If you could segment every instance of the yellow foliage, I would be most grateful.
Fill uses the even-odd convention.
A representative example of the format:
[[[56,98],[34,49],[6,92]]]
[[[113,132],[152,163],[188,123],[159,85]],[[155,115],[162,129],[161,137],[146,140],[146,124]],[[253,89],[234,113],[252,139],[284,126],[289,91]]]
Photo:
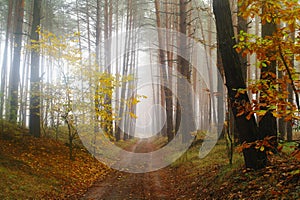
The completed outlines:
[[[252,0],[238,0],[240,15],[246,19],[257,17],[261,18],[262,24],[273,23],[280,25],[272,36],[262,37],[258,35],[247,33],[241,31],[237,37],[240,42],[233,48],[244,57],[254,53],[258,61],[257,67],[266,69],[265,71],[275,62],[278,66],[278,70],[283,76],[278,78],[276,73],[268,72],[262,74],[262,80],[249,81],[247,90],[251,91],[254,94],[259,95],[259,101],[252,101],[251,105],[251,109],[240,109],[239,115],[246,113],[255,113],[259,116],[263,116],[267,111],[271,111],[275,117],[282,118],[286,120],[291,120],[299,115],[297,106],[293,103],[286,101],[289,97],[288,84],[293,84],[294,93],[299,90],[299,76],[294,67],[293,58],[294,56],[296,60],[300,58],[299,45],[300,47],[299,34],[294,32],[300,28],[299,23],[300,17],[299,13],[300,9],[300,3],[295,0],[274,0],[270,1]],[[296,34],[295,39],[293,38],[293,34]]]

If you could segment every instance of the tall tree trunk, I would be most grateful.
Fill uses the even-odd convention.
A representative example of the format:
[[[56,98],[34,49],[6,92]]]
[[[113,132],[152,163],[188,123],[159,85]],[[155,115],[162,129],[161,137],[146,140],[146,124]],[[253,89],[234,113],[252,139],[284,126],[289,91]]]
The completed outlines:
[[[236,95],[237,91],[235,90],[240,88],[245,89],[246,87],[243,77],[242,70],[242,66],[240,61],[239,56],[233,47],[237,44],[234,38],[234,34],[231,15],[229,3],[229,0],[213,0],[213,10],[216,20],[217,38],[219,49],[221,56],[225,74],[226,81],[226,85],[228,90],[228,96],[230,100],[232,107],[232,111],[234,115],[236,121],[236,125],[239,132],[239,138],[241,143],[248,142],[253,142],[259,139],[259,131],[253,114],[249,120],[246,117],[248,113],[244,113],[242,116],[237,116],[238,112],[238,106],[242,106],[246,103],[250,103],[247,93],[245,94]],[[265,151],[259,151],[254,148],[248,148],[243,150],[245,164],[247,168],[259,169],[265,167],[267,159]]]
[[[13,122],[17,122],[17,116],[19,97],[19,93],[18,88],[19,90],[20,74],[20,67],[21,57],[22,41],[23,29],[24,7],[24,0],[17,0],[15,10],[16,19],[15,28],[15,38],[14,43],[15,41],[14,49],[12,66],[10,74],[9,87],[10,109],[10,111],[9,120]]]
[[[112,35],[111,36],[112,30],[112,4],[109,0],[105,0],[104,7],[104,39],[105,39],[104,43],[105,51],[104,53],[105,57],[105,71],[109,76],[111,73],[111,40],[109,39]],[[111,115],[112,115],[112,101],[110,96],[109,95],[105,95],[104,104],[106,105],[110,105],[107,111],[108,113],[106,114]],[[104,127],[104,129],[107,134],[112,135],[113,123],[112,121],[106,121]]]
[[[116,12],[115,16],[116,30],[116,40],[115,55],[119,55],[119,34],[118,36],[119,32],[119,0],[116,0]],[[120,79],[119,61],[119,59],[116,59],[115,62],[116,78],[116,82],[119,83]],[[119,87],[118,83],[115,87],[115,92],[116,96],[115,97],[118,102],[119,98]],[[116,134],[118,123],[118,119],[114,121],[114,134]],[[116,101],[115,106],[115,113],[118,113],[119,111],[118,103]]]
[[[170,35],[170,33],[171,32],[167,31],[171,29],[172,20],[169,20],[169,17],[168,12],[172,12],[170,8],[169,10],[168,4],[169,4],[168,0],[166,0],[165,10],[166,14],[166,30],[167,28],[166,34],[167,42],[166,40],[167,49],[167,53],[168,73],[168,86],[166,95],[166,99],[167,103],[166,102],[167,121],[167,125],[168,141],[171,141],[174,137],[174,129],[173,110],[173,97],[172,93],[173,83],[173,71],[172,73],[173,67],[173,46],[172,39],[173,35]]]
[[[238,15],[237,33],[239,34],[242,31],[246,33],[247,33],[248,28],[247,25],[247,20],[245,19],[240,15]],[[247,79],[247,65],[248,65],[247,61],[247,57],[243,57],[242,54],[239,54],[240,56],[242,67],[242,71],[243,77],[246,83]],[[238,13],[240,9],[240,8],[239,4],[238,7]]]
[[[40,83],[39,72],[40,56],[39,48],[32,50],[31,55],[31,66],[30,87],[30,92],[31,90],[30,99],[30,113],[29,124],[30,134],[36,137],[40,137],[40,130],[41,132],[40,123]],[[41,7],[42,0],[34,0],[33,17],[32,27],[31,32],[31,38],[32,44],[37,44],[33,41],[38,41],[39,39],[39,35],[37,31],[40,25],[40,21]]]
[[[286,125],[287,141],[291,142],[293,139],[293,133],[292,126],[293,126],[291,121],[288,121],[286,124]],[[288,91],[289,93],[288,98],[288,102],[292,103],[294,102],[293,93],[294,92],[292,88],[291,84],[288,84]]]
[[[287,141],[292,141],[293,139],[293,138],[292,121],[288,121],[287,123],[286,121],[286,129],[287,137]],[[294,101],[294,92],[291,84],[288,84],[288,94],[289,92],[288,98],[288,102],[292,104]],[[292,32],[291,30],[290,36],[294,43],[295,41],[296,34],[295,27],[295,23],[293,26]],[[291,62],[294,68],[295,62],[295,60],[294,55],[291,55]]]
[[[178,58],[178,63],[177,70],[179,73],[177,80],[177,92],[178,96],[182,101],[177,103],[176,127],[180,132],[180,126],[182,131],[182,140],[185,144],[190,138],[190,132],[195,131],[195,122],[193,110],[193,100],[192,93],[187,85],[188,84],[181,84],[185,82],[191,83],[191,72],[190,65],[187,59],[188,57],[189,45],[186,38],[181,36],[178,42],[179,53]],[[180,0],[179,9],[179,30],[182,35],[187,35],[187,5],[189,2],[185,0]],[[178,123],[181,118],[180,125]]]
[[[123,59],[123,68],[122,77],[125,78],[128,74],[128,66],[129,54],[128,49],[132,48],[131,47],[131,43],[130,42],[132,30],[131,29],[132,26],[131,25],[132,22],[131,17],[132,13],[130,9],[131,9],[132,0],[128,0],[127,5],[126,25],[125,41]],[[125,110],[124,105],[125,107],[125,103],[124,101],[126,93],[126,89],[127,85],[126,81],[123,81],[121,87],[121,91],[118,115],[118,119],[122,119],[120,120],[123,121],[126,119],[123,119]],[[121,139],[121,135],[122,129],[120,126],[121,126],[125,123],[118,123],[118,125],[116,129],[116,132],[115,137],[117,141]],[[123,129],[124,131],[124,126]]]
[[[259,121],[260,139],[262,139],[268,136],[272,136],[274,137],[272,140],[274,144],[274,149],[278,148],[277,147],[277,122],[271,111],[268,111]],[[270,85],[274,82],[276,78],[274,78],[269,74],[271,73],[276,75],[276,61],[272,61],[270,65],[266,67],[262,67],[261,70],[261,79],[266,80],[269,86]],[[262,37],[264,38],[270,36],[274,35],[273,34],[276,30],[276,26],[275,22],[271,22],[269,23],[267,22],[266,24],[262,25]],[[270,51],[268,56],[273,56],[274,52]],[[262,104],[265,100],[260,97],[260,101]],[[261,92],[261,97],[263,94],[263,92]],[[263,11],[264,13],[264,9],[263,7]]]
[[[11,32],[11,23],[12,17],[13,1],[9,1],[8,10],[8,12],[6,28],[5,43],[3,55],[3,59],[1,75],[1,80],[0,101],[0,119],[3,119],[4,103],[5,96],[6,92],[7,76],[7,69],[8,51],[8,45],[9,39]]]
[[[164,93],[166,108],[167,119],[166,124],[167,122],[167,127],[166,132],[167,130],[168,143],[172,140],[174,136],[173,131],[173,120],[172,103],[172,99],[171,88],[166,87],[168,86],[170,87],[172,86],[167,83],[172,83],[169,79],[173,76],[168,76],[167,71],[168,66],[166,64],[166,54],[164,50],[164,45],[168,45],[163,42],[163,33],[161,29],[162,27],[161,22],[159,1],[155,0],[156,22],[158,29],[158,33],[159,51],[159,55],[160,71],[162,75],[161,81],[165,82],[162,86],[162,88]],[[168,53],[168,59],[171,57]],[[166,39],[169,40],[169,38]],[[169,65],[169,60],[168,62]]]

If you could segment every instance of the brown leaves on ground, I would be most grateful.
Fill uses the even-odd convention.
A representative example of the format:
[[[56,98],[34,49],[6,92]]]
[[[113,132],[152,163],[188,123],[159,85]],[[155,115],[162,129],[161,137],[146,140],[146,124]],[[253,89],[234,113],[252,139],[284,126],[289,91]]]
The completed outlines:
[[[209,188],[206,196],[202,196],[202,198],[207,199],[300,199],[300,165],[299,161],[289,157],[275,155],[270,157],[270,166],[264,169],[258,171],[246,170],[237,169],[227,177],[224,178],[222,182],[217,182],[214,186]]]
[[[217,145],[209,156],[202,160],[198,160],[198,147],[193,147],[187,155],[189,159],[172,167],[167,167],[156,172],[136,175],[117,172],[116,174],[88,154],[85,149],[75,148],[75,161],[70,161],[68,157],[69,150],[67,146],[57,141],[46,139],[38,139],[30,137],[24,137],[20,139],[0,140],[0,199],[79,199],[97,179],[98,184],[104,182],[103,194],[113,195],[112,191],[121,195],[122,199],[126,197],[133,198],[142,194],[144,199],[156,199],[154,197],[162,197],[159,199],[300,199],[300,166],[298,160],[283,153],[270,156],[270,165],[266,168],[258,171],[246,170],[238,163],[231,168],[226,162],[226,146],[222,143]],[[110,183],[104,178],[109,171],[111,175],[117,175],[117,179],[113,178]]]
[[[67,146],[59,142],[48,139],[38,139],[30,137],[24,137],[20,139],[6,140],[0,140],[0,175],[1,179],[0,188],[3,189],[0,193],[0,198],[15,197],[21,197],[25,193],[32,193],[33,197],[37,198],[56,199],[75,199],[84,194],[89,187],[97,180],[108,173],[110,170],[87,153],[85,149],[76,148],[74,151],[75,157],[74,161],[69,160],[69,150]],[[29,185],[29,188],[21,189],[21,185]],[[16,177],[15,179],[11,179],[11,177]],[[9,183],[11,185],[5,185]]]

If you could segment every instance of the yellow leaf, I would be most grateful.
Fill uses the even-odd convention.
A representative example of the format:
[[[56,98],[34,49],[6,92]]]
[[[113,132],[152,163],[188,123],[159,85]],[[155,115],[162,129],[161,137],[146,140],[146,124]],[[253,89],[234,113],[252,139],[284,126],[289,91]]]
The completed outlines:
[[[264,146],[261,146],[260,149],[260,151],[264,151],[265,147],[264,149]]]
[[[136,119],[138,118],[134,113],[130,112],[129,113],[130,117]]]
[[[266,17],[266,21],[269,23],[273,22],[272,21],[272,19],[270,15],[267,15]]]
[[[240,36],[239,40],[242,41],[246,40],[245,39],[244,36]]]

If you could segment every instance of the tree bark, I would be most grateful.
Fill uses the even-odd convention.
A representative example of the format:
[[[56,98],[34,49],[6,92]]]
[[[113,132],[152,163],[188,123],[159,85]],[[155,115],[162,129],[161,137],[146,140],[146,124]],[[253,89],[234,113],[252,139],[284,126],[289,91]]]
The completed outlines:
[[[3,59],[1,75],[1,89],[0,93],[1,97],[0,103],[1,101],[0,108],[0,119],[3,119],[4,103],[6,87],[7,81],[7,69],[8,51],[8,43],[11,32],[11,23],[12,17],[13,1],[9,1],[8,12],[6,30],[5,43],[3,55]]]
[[[158,32],[159,52],[159,58],[160,66],[161,70],[160,71],[162,75],[161,81],[162,81],[166,84],[162,84],[165,86],[162,86],[164,94],[166,105],[167,122],[167,127],[166,131],[167,131],[168,142],[169,142],[174,138],[173,129],[173,122],[172,101],[172,97],[171,88],[168,88],[167,85],[170,87],[172,86],[167,84],[169,83],[173,83],[169,80],[173,76],[168,76],[167,72],[166,57],[166,53],[163,49],[163,45],[166,45],[163,40],[163,33],[161,29],[162,28],[160,14],[160,8],[159,1],[155,0],[156,22],[158,28]],[[170,57],[169,55],[168,57],[168,61],[169,59]],[[169,65],[169,61],[168,62],[168,66]]]
[[[9,120],[16,123],[17,121],[18,104],[19,100],[19,93],[18,88],[19,90],[20,74],[20,68],[21,56],[23,28],[24,8],[24,0],[17,0],[15,10],[16,19],[15,24],[15,31],[14,35],[15,37],[14,44],[15,42],[14,49],[12,66],[10,74],[9,88],[10,108]]]
[[[189,50],[189,45],[185,37],[180,36],[178,43],[178,51],[179,49],[177,72],[178,70],[179,74],[177,78],[177,91],[178,97],[182,100],[180,105],[178,101],[177,105],[176,122],[177,132],[181,127],[183,131],[182,133],[182,138],[183,142],[187,142],[190,138],[190,133],[196,129],[193,108],[193,104],[192,91],[188,88],[186,84],[184,85],[180,83],[187,81],[189,83],[191,83],[191,69],[190,64],[188,60],[185,60],[188,58],[187,54]],[[179,9],[179,30],[182,35],[187,35],[187,5],[189,2],[185,0],[180,0]],[[182,121],[178,122],[180,118]]]
[[[108,39],[111,38],[112,30],[112,5],[111,1],[105,0],[104,7],[104,39],[105,39],[104,43],[105,53],[104,52],[105,58],[105,71],[109,76],[111,73],[111,40]],[[107,113],[108,115],[112,115],[112,101],[111,97],[108,96],[110,95],[105,95],[104,102],[104,104],[109,105],[110,105],[110,108],[108,108]],[[113,126],[113,122],[111,121],[106,121],[104,127],[103,127],[105,132],[110,135],[112,135]]]
[[[277,123],[276,119],[271,112],[272,111],[268,111],[259,121],[260,132],[259,134],[261,139],[266,138],[264,137],[270,136],[275,137],[271,140],[274,145],[273,149],[277,149]],[[271,73],[276,74],[276,61],[272,61],[270,65],[266,67],[262,67],[261,70],[261,79],[266,80],[269,85],[271,85],[273,81],[277,78],[274,78],[268,74]],[[262,37],[264,38],[270,36],[274,35],[273,34],[276,30],[276,24],[272,22],[262,25]],[[270,50],[269,55],[270,57],[274,55],[273,50]],[[262,102],[265,100],[260,98],[260,102]],[[261,92],[261,97],[263,94],[263,92]],[[264,13],[264,8],[263,11]]]
[[[253,114],[249,120],[246,117],[248,113],[244,113],[242,116],[237,116],[238,112],[238,106],[242,106],[250,102],[247,94],[241,94],[237,96],[237,88],[245,89],[246,87],[243,77],[242,72],[242,65],[240,61],[239,56],[233,47],[237,44],[234,38],[234,34],[231,15],[229,1],[227,0],[213,0],[213,11],[216,19],[217,35],[217,39],[224,69],[226,81],[226,85],[228,90],[228,96],[230,100],[232,107],[232,111],[234,115],[236,122],[237,128],[239,132],[239,138],[241,143],[247,142],[248,143],[256,141],[259,137],[259,131]],[[265,167],[267,159],[265,151],[259,151],[254,148],[248,148],[243,150],[245,164],[247,168],[259,169]]]
[[[132,17],[131,7],[132,1],[130,0],[127,2],[127,6],[126,25],[125,41],[124,48],[124,52],[127,52],[123,54],[123,69],[122,76],[124,77],[128,76],[128,72],[129,54],[128,49],[132,48],[131,45],[130,41],[132,32],[132,24],[131,15]],[[125,107],[124,109],[125,104],[124,99],[125,99],[126,91],[127,84],[126,81],[123,81],[121,86],[121,90],[120,101],[118,109],[119,109],[118,114],[118,119],[125,120],[123,119],[122,119],[125,111]],[[115,136],[117,142],[118,141],[121,139],[121,135],[122,129],[120,126],[122,125],[122,123],[118,123],[118,127],[117,125]],[[124,126],[123,129],[124,131]]]
[[[237,29],[238,34],[242,31],[247,33],[248,28],[247,25],[247,20],[242,17],[243,16],[238,15],[237,20],[238,20]],[[247,57],[243,57],[240,53],[240,57],[242,66],[242,74],[245,81],[246,83],[247,79],[247,65],[248,67]],[[238,4],[238,13],[239,11],[240,6]]]
[[[40,123],[40,79],[39,75],[40,55],[39,48],[37,49],[32,49],[31,54],[31,66],[30,87],[30,113],[29,124],[30,134],[36,137],[40,137],[40,130],[41,132]],[[33,19],[31,31],[31,43],[34,44],[39,40],[39,34],[38,34],[37,30],[40,25],[40,21],[41,7],[42,0],[34,0],[33,17]]]

